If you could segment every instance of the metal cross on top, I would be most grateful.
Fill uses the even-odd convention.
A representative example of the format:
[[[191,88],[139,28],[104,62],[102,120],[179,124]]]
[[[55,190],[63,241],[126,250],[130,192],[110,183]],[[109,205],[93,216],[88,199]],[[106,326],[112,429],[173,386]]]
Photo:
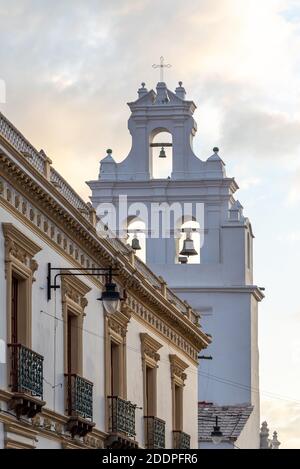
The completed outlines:
[[[169,64],[164,64],[164,60],[165,60],[163,56],[161,56],[160,59],[160,64],[153,64],[152,67],[156,69],[156,68],[160,68],[160,82],[163,82],[164,80],[164,68],[169,68],[173,65]]]

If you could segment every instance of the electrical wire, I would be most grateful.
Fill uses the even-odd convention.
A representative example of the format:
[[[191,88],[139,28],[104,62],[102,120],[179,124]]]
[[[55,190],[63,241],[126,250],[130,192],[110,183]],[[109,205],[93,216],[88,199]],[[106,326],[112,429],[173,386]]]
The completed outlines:
[[[201,376],[209,380],[213,381],[242,390],[247,391],[251,391],[258,394],[264,395],[270,399],[278,400],[282,401],[291,402],[300,406],[300,401],[296,399],[292,398],[268,391],[262,390],[253,386],[240,383],[237,382],[224,377],[221,377],[199,370],[193,371],[195,370],[190,370],[190,372]],[[72,325],[72,327],[77,328],[84,332],[104,341],[105,336],[92,331],[80,326]],[[62,323],[67,322],[62,318],[56,317],[49,313],[45,311],[41,310],[40,312]],[[140,355],[141,351],[137,348],[130,346],[127,342],[127,347],[128,349],[137,353]],[[169,361],[162,359],[159,362],[169,364]],[[170,347],[170,340],[168,344]]]

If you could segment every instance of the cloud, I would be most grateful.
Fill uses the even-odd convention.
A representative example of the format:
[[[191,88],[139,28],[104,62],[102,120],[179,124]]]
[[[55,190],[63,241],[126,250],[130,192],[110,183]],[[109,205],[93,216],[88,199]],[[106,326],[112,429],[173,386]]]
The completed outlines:
[[[300,147],[300,119],[291,118],[287,113],[271,112],[253,108],[233,105],[229,107],[225,112],[224,123],[222,129],[222,145],[229,151],[231,155],[246,156],[253,158],[286,159],[292,159],[299,155]]]
[[[280,14],[283,7],[292,6],[294,2],[271,0],[222,0],[204,0],[183,4],[180,0],[146,1],[61,1],[53,8],[53,2],[31,0],[6,2],[0,0],[1,35],[4,46],[0,50],[3,78],[8,84],[6,108],[1,107],[38,147],[46,147],[58,169],[71,178],[77,190],[83,191],[82,178],[91,178],[98,173],[98,161],[105,153],[105,149],[112,146],[117,160],[125,157],[131,145],[127,129],[128,110],[124,102],[135,99],[140,81],[145,80],[151,88],[159,77],[151,66],[163,53],[173,65],[167,76],[171,88],[176,86],[175,76],[184,80],[189,96],[199,104],[199,135],[198,144],[211,149],[218,137],[229,154],[250,156],[271,157],[290,154],[298,147],[298,121],[284,112],[273,111],[274,101],[278,101],[278,106],[295,102],[299,83],[291,80],[299,38],[294,30],[294,25]],[[83,157],[90,163],[76,175]],[[287,81],[289,85],[288,92],[284,93]]]
[[[239,181],[239,185],[240,189],[242,189],[246,190],[255,186],[257,186],[261,184],[262,182],[260,178],[256,177],[247,177],[249,178],[241,179]]]
[[[300,420],[300,401],[294,402],[289,402],[279,399],[262,400],[263,413],[261,417],[262,421],[267,420],[270,431],[270,437],[276,430],[278,433],[278,438],[281,443],[280,449],[300,449],[300,436],[299,432]]]
[[[291,183],[288,192],[288,204],[292,206],[298,204],[300,201],[300,170],[298,169],[293,175],[291,179]]]
[[[294,242],[299,242],[300,240],[300,230],[298,231],[292,231],[289,233],[284,235],[280,235],[276,238],[280,241],[283,242],[289,242],[287,243]]]

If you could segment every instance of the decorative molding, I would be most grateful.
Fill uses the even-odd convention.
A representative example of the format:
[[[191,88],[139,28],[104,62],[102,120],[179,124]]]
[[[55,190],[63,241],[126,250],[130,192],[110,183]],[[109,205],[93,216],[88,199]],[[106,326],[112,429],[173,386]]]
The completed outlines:
[[[18,310],[22,310],[22,315],[23,325],[20,329],[19,340],[24,346],[31,348],[31,343],[32,329],[31,325],[32,311],[32,285],[34,278],[34,274],[38,267],[37,261],[33,258],[42,248],[22,233],[16,226],[11,223],[2,223],[2,227],[5,243],[5,267],[6,289],[7,300],[6,304],[7,316],[7,340],[9,344],[12,338],[11,319],[11,308],[12,286],[13,274],[22,280],[22,286],[18,300]]]
[[[35,449],[35,445],[31,444],[29,444],[19,441],[9,438],[4,438],[4,449]]]
[[[7,279],[8,264],[12,262],[18,262],[22,264],[27,269],[31,271],[32,279],[34,274],[38,267],[37,261],[32,258],[42,249],[37,244],[27,237],[18,229],[11,223],[2,223],[2,227],[5,240],[5,263],[6,267],[5,270]]]
[[[126,344],[127,328],[131,318],[130,313],[122,308],[122,310],[111,315],[106,313],[104,317],[105,325],[104,329],[105,341],[105,402],[105,428],[108,433],[110,427],[109,420],[110,411],[107,397],[112,395],[111,382],[112,384],[111,365],[111,352],[112,342],[118,346],[119,367],[117,372],[119,377],[117,377],[118,383],[119,393],[118,397],[126,400],[127,396],[127,363]]]
[[[10,415],[0,411],[0,420],[4,425],[6,429],[23,439],[25,437],[33,440],[33,447],[35,447],[34,442],[38,442],[39,434],[48,439],[62,443],[62,447],[70,445],[75,448],[88,448],[92,449],[97,448],[104,448],[104,444],[107,434],[95,428],[86,437],[79,439],[72,439],[66,429],[68,417],[57,413],[52,410],[43,408],[42,414],[38,414],[34,418],[27,421],[21,421]],[[27,448],[27,443],[20,442],[10,433],[7,437],[7,447],[12,448]],[[13,394],[7,391],[0,390],[0,396],[6,403],[10,400]]]
[[[177,348],[185,354],[193,363],[198,365],[198,348],[194,344],[189,341],[176,331],[174,327],[158,314],[153,313],[150,309],[145,306],[131,295],[127,293],[127,298],[125,303],[123,305],[123,309],[128,311],[136,316],[140,318],[145,322],[153,329],[170,342]]]
[[[184,381],[186,380],[187,376],[185,372],[185,371],[188,367],[188,363],[187,365],[181,358],[174,354],[170,354],[169,357],[170,361],[171,373],[171,378],[175,383],[175,384],[183,387],[184,385]]]
[[[173,288],[174,292],[179,294],[184,293],[188,291],[194,293],[235,293],[252,294],[258,302],[261,302],[265,297],[264,293],[260,290],[258,286],[254,285],[242,285],[240,286],[216,286],[194,287],[179,286]]]
[[[115,337],[116,340],[122,342],[124,338],[126,338],[127,333],[127,329],[129,321],[130,321],[131,315],[126,312],[125,313],[122,309],[122,313],[121,311],[111,315],[107,314],[106,313],[106,317],[109,333],[110,335]]]
[[[67,275],[61,275],[61,289],[62,311],[64,326],[64,367],[65,373],[68,373],[68,314],[75,316],[76,326],[74,324],[75,330],[72,332],[73,336],[73,341],[76,337],[75,343],[77,345],[72,350],[73,361],[76,363],[76,369],[72,370],[72,372],[77,374],[82,375],[83,362],[83,328],[84,310],[88,303],[88,302],[85,296],[91,289],[76,276],[68,275],[71,272],[65,271],[63,272]],[[66,397],[66,409],[67,407],[67,394]]]
[[[159,355],[158,351],[162,346],[162,345],[147,333],[140,333],[141,345],[142,359],[145,363],[148,366],[152,368],[157,367],[157,364],[160,359],[160,355]]]
[[[140,333],[142,360],[143,384],[143,399],[144,417],[156,417],[157,411],[157,374],[158,362],[160,358],[158,351],[162,346],[161,344],[147,333]],[[145,420],[145,434],[148,441],[148,429],[147,420]],[[147,376],[147,372],[150,367],[151,373]]]
[[[23,449],[35,449],[35,444],[38,440],[37,436],[38,432],[30,426],[17,422],[8,422],[4,424],[4,446],[7,450],[8,448]]]
[[[69,307],[74,307],[79,314],[84,314],[84,310],[87,306],[88,302],[85,296],[92,288],[89,287],[76,276],[68,275],[71,273],[67,271],[63,273],[68,274],[61,276],[61,281],[62,303],[68,303]]]
[[[182,431],[183,423],[183,398],[185,382],[187,375],[185,371],[189,366],[180,358],[174,354],[169,354],[170,366],[171,379],[172,401],[172,417],[173,431]]]

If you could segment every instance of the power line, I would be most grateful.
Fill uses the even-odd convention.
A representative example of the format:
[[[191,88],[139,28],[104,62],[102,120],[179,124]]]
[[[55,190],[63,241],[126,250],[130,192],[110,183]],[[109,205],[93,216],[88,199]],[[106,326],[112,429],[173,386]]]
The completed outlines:
[[[289,402],[291,402],[300,406],[300,401],[280,394],[274,393],[267,391],[251,386],[234,381],[227,378],[221,377],[199,370],[195,371],[191,369],[190,372],[204,377],[210,380],[242,390],[248,391],[252,391],[255,393],[264,395],[271,399]],[[88,334],[89,334],[99,339],[104,340],[105,336],[89,330],[83,327],[72,325],[71,327],[77,328]],[[62,323],[67,323],[64,319],[56,317],[48,312],[41,310],[40,312]],[[127,342],[127,348],[139,354],[140,355],[141,351],[137,348],[130,346]],[[161,363],[165,363],[169,365],[169,361],[161,359]]]

